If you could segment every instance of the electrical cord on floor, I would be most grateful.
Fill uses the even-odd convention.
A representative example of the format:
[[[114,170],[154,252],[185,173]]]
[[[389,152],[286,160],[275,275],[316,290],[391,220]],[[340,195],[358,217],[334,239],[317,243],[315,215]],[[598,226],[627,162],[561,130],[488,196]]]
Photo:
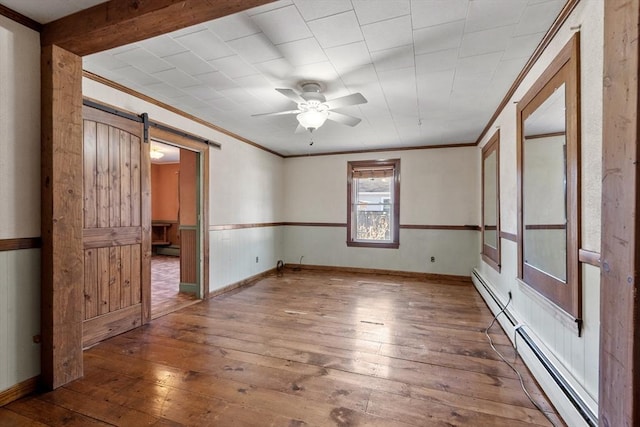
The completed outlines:
[[[484,332],[489,341],[491,347],[501,360],[509,366],[516,374],[519,380],[522,389],[530,401],[545,417],[549,421],[553,427],[557,427],[553,420],[551,418],[533,398],[528,391],[525,386],[524,381],[520,373],[513,364],[508,361],[495,347],[492,339],[489,334],[489,330],[493,327],[499,316],[505,312],[512,300],[511,295],[506,305],[494,316],[491,322]],[[518,357],[517,348],[516,346],[516,358]]]

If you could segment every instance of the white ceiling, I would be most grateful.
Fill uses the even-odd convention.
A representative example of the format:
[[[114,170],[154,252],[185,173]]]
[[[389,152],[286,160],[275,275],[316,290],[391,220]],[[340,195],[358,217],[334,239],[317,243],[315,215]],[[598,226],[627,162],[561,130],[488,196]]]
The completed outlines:
[[[141,42],[85,57],[84,66],[87,70],[176,107],[285,155],[311,153],[475,142],[505,94],[564,4],[564,0],[281,0],[270,4]],[[310,147],[310,134],[294,134],[297,123],[295,115],[251,117],[252,114],[295,109],[294,103],[273,89],[278,88],[300,89],[299,83],[318,80],[324,87],[327,99],[360,92],[368,99],[367,104],[337,110],[363,119],[355,128],[329,121],[312,135],[316,144]],[[18,6],[26,3],[43,5],[39,0],[0,0],[4,4],[32,17]],[[75,3],[93,4],[100,1],[82,0],[47,2],[47,9]]]

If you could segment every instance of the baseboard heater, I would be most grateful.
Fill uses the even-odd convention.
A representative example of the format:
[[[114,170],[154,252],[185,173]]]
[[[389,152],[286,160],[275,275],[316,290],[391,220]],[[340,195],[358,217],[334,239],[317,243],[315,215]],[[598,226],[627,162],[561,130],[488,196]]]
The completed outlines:
[[[597,417],[591,410],[580,396],[576,393],[574,389],[566,380],[557,369],[540,349],[533,339],[521,328],[517,328],[516,332],[531,350],[541,364],[578,412],[588,424],[593,427],[597,427],[598,423]],[[500,310],[504,310],[505,316],[514,328],[518,323],[510,311],[504,309],[505,306],[499,299],[474,268],[473,275],[491,297],[498,306]]]

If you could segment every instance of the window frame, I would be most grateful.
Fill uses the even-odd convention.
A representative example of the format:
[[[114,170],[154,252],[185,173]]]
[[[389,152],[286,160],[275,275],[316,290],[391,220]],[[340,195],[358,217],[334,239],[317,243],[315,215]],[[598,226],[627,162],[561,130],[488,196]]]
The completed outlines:
[[[481,226],[482,238],[482,255],[483,261],[499,272],[501,271],[501,264],[500,209],[500,130],[497,130],[486,145],[482,148],[482,222]],[[485,182],[485,161],[494,151],[496,154],[496,186],[495,190],[496,218],[496,247],[494,248],[486,244],[485,239],[485,230],[486,226],[485,215],[485,197],[486,193]]]
[[[347,239],[346,243],[348,247],[388,248],[395,249],[399,248],[400,212],[400,159],[389,159],[385,160],[375,160],[349,161],[347,167]],[[356,223],[355,217],[356,211],[352,207],[354,186],[353,185],[353,171],[362,168],[389,167],[393,167],[393,213],[391,235],[391,241],[382,241],[378,242],[370,240],[355,240],[355,233],[353,228]]]

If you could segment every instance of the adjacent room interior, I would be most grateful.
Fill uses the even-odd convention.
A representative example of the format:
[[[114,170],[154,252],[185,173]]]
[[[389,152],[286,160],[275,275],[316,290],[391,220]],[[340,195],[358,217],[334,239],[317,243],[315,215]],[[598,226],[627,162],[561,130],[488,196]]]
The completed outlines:
[[[639,425],[637,369],[638,257],[637,231],[638,37],[640,2],[616,0],[294,0],[64,1],[0,0],[0,277],[0,424],[215,425],[498,425]]]

